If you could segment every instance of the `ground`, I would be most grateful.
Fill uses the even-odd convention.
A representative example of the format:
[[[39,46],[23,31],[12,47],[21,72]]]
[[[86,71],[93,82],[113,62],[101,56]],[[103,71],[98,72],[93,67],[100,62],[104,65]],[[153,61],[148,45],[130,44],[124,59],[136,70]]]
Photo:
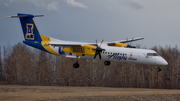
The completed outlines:
[[[0,101],[68,101],[95,101],[180,101],[180,90],[170,89],[151,89],[133,88],[121,88],[101,87],[72,87],[52,86],[27,86],[9,85],[0,85]]]

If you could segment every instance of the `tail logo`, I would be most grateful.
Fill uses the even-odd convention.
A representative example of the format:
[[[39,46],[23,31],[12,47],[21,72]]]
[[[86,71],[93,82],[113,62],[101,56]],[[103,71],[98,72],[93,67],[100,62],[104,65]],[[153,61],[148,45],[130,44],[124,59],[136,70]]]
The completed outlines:
[[[33,31],[34,25],[32,24],[27,23],[26,25],[27,31],[25,37],[25,39],[30,40],[34,40],[34,36]]]

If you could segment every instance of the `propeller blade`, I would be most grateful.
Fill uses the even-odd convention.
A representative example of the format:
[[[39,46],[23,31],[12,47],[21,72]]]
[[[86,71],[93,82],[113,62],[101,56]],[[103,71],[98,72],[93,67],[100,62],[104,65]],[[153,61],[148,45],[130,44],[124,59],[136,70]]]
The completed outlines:
[[[102,40],[100,46],[100,48],[102,44],[104,40]]]
[[[100,52],[98,52],[99,56],[100,61],[101,60],[101,56]]]
[[[134,39],[134,38],[133,36],[131,43],[129,44],[131,47],[132,42]]]
[[[93,50],[97,51],[96,52],[94,56],[94,60],[97,56],[98,54],[99,56],[100,61],[101,59],[101,52],[106,50],[104,49],[102,49],[101,46],[104,40],[102,40],[100,46],[98,46],[97,40],[96,38],[96,42],[97,46],[96,49],[91,49]]]
[[[94,58],[95,59],[98,54],[98,52],[96,52]]]
[[[128,38],[126,36],[126,41],[128,41]],[[129,45],[129,42],[126,43]]]

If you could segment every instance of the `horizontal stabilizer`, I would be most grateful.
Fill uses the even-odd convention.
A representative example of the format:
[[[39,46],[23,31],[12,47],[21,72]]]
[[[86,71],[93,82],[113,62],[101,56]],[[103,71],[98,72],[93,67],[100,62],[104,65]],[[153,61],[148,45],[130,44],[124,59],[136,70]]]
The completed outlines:
[[[8,18],[12,18],[25,17],[30,17],[30,15],[20,15],[18,16],[7,16]],[[45,15],[43,15],[33,15],[33,17],[41,17]],[[31,16],[32,16],[32,15],[31,14]]]

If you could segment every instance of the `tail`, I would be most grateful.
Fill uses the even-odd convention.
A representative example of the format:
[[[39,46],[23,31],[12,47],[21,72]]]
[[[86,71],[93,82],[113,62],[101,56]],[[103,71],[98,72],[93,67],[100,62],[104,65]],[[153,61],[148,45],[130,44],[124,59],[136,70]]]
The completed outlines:
[[[34,17],[40,17],[44,15],[38,15],[22,14],[18,13],[17,16],[9,16],[7,17],[14,18],[18,18],[20,19],[21,27],[22,25],[22,30],[24,35],[25,41],[22,41],[26,44],[39,49],[44,51],[48,52],[46,48],[42,45],[43,41],[47,42],[51,42],[50,41],[49,37],[42,35],[40,35],[38,30],[33,20]]]
[[[17,16],[9,16],[10,18],[14,18],[19,17],[23,32],[25,40],[26,41],[40,41],[38,42],[42,41],[41,37],[37,28],[33,20],[34,17],[39,17],[44,15],[37,15],[23,14],[18,13]]]

